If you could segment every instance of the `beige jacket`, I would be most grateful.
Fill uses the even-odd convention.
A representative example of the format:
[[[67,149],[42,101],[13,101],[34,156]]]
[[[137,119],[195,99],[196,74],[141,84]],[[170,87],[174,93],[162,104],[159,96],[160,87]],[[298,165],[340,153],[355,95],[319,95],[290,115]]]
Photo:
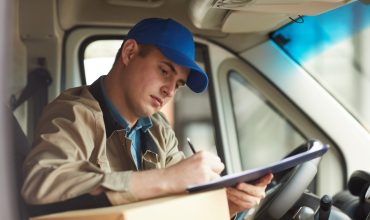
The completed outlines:
[[[88,193],[101,186],[107,190],[106,194],[112,204],[120,204],[135,201],[135,197],[130,192],[128,186],[130,179],[130,174],[137,169],[133,161],[130,149],[131,141],[127,139],[124,130],[115,130],[107,137],[102,111],[97,100],[92,96],[87,86],[70,89],[63,93],[46,107],[36,130],[34,145],[24,164],[25,180],[22,189],[22,195],[29,204],[43,204],[62,201]],[[149,129],[149,146],[145,146],[146,151],[142,157],[142,169],[163,168],[176,163],[184,158],[183,153],[178,150],[178,143],[174,133],[163,115],[158,113],[151,117],[153,127]]]

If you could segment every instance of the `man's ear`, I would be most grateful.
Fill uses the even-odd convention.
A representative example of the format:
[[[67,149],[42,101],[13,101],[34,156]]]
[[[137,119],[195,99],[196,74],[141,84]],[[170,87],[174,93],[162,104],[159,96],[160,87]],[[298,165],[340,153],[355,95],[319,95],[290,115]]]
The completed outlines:
[[[126,65],[127,65],[134,56],[135,56],[139,49],[139,47],[136,41],[132,39],[128,39],[124,44],[121,50],[121,60],[125,66]]]

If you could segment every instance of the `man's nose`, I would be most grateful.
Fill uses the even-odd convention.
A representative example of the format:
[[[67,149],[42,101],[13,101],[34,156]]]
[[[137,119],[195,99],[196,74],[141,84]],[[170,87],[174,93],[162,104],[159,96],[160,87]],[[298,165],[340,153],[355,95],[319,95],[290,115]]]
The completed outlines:
[[[172,82],[168,82],[167,84],[162,87],[162,93],[167,97],[173,97],[175,93],[176,85],[176,83]]]

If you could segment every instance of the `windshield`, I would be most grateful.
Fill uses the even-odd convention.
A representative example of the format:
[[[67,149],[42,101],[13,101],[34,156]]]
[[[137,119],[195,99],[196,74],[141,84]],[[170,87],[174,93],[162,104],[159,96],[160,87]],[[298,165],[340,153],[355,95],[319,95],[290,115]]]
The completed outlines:
[[[370,6],[360,2],[354,2],[344,7],[330,11],[318,16],[307,16],[303,17],[273,33],[270,37],[293,59],[315,78],[344,106],[355,116],[359,122],[370,132],[370,23]]]

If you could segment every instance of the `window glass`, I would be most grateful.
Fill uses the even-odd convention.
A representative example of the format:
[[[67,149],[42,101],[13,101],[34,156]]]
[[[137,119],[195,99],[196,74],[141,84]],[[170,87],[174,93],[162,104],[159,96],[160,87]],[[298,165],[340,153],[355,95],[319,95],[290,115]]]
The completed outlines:
[[[265,99],[257,90],[253,88],[251,84],[237,72],[231,71],[228,77],[231,94],[232,102],[237,132],[238,142],[243,170],[265,165],[280,160],[296,147],[305,141],[304,137],[293,128],[285,118]]]
[[[361,123],[370,133],[370,61],[370,20],[370,7],[359,1],[355,1],[347,6],[333,10],[319,16],[307,17],[303,17],[305,23],[292,23],[284,27],[272,34],[272,39],[290,56],[314,77],[361,122]]]
[[[214,127],[212,118],[208,91],[198,94],[193,92],[186,86],[178,90],[172,102],[168,103],[162,110],[173,127],[179,142],[179,147],[183,150],[186,155],[190,155],[191,152],[187,143],[187,137],[189,137],[197,150],[207,150],[216,153],[214,130]],[[99,76],[107,74],[111,68],[115,58],[116,54],[122,43],[122,40],[104,39],[96,40],[88,44],[84,52],[83,63],[84,75],[87,85],[93,83]],[[206,48],[201,45],[196,44],[195,53],[195,58],[197,63],[201,68],[205,69],[205,61]]]
[[[99,76],[107,74],[111,68],[115,58],[116,54],[122,43],[122,40],[97,40],[92,42],[86,47],[84,55],[84,68],[85,74],[86,84],[89,85],[95,81]]]
[[[196,150],[205,150],[210,151],[216,153],[215,139],[214,130],[214,126],[213,121],[211,115],[211,110],[209,96],[208,91],[198,94],[193,92],[186,87],[178,91],[175,96],[175,129],[179,142],[180,146],[185,146],[183,149],[185,154],[188,156],[192,153],[191,152],[186,140],[188,136],[193,143]]]

